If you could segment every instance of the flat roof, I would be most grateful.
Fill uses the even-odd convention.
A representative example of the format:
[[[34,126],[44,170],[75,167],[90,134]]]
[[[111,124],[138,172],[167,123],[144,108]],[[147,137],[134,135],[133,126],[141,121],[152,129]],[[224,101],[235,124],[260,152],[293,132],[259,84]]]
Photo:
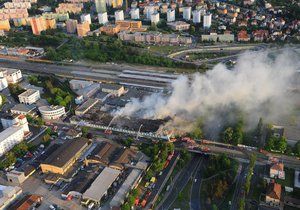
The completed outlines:
[[[66,107],[62,106],[56,105],[58,106],[42,106],[38,108],[39,110],[43,112],[44,110],[44,112],[47,111],[45,112],[50,111],[58,110]]]
[[[115,206],[120,206],[123,202],[124,204],[125,199],[127,194],[136,183],[141,175],[143,171],[139,169],[132,169],[132,170],[126,179],[110,202],[110,206],[111,208]]]
[[[90,108],[95,105],[95,104],[99,102],[99,99],[95,99],[89,98],[89,99],[77,108],[76,111],[82,112],[89,108]]]
[[[123,87],[122,85],[114,84],[105,83],[101,83],[101,89],[105,88],[104,89],[118,90]]]
[[[22,126],[11,126],[0,133],[0,142],[6,139],[10,136],[17,132],[23,131],[23,130]]]
[[[43,163],[46,164],[53,165],[58,167],[62,167],[66,164],[74,157],[76,153],[84,147],[86,147],[89,141],[88,139],[80,137],[75,139],[66,141],[64,144],[63,144],[46,159]]]
[[[92,184],[90,188],[83,194],[83,198],[93,200],[99,202],[103,196],[107,191],[113,183],[117,178],[121,172],[121,171],[107,167],[105,167]]]
[[[37,107],[34,105],[18,104],[17,104],[12,108],[11,109],[11,110],[25,112],[29,112],[35,109]]]
[[[27,89],[26,91],[18,95],[18,97],[29,97],[31,95],[37,93],[35,92],[39,92],[39,90],[31,89]]]

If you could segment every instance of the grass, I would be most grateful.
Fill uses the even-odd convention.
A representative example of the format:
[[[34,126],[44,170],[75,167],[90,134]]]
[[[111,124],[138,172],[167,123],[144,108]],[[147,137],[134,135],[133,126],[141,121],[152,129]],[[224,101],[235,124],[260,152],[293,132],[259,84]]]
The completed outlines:
[[[222,57],[230,55],[230,53],[220,52],[219,53],[215,52],[206,52],[202,53],[192,53],[187,56],[189,56],[188,60],[194,61],[197,60],[210,59]]]
[[[178,208],[181,209],[190,209],[189,202],[190,204],[190,195],[192,183],[192,180],[189,180],[189,181],[185,187],[179,194],[175,201],[172,205],[170,209]]]
[[[152,52],[157,53],[166,54],[166,55],[174,52],[186,49],[188,47],[182,46],[164,46],[153,45],[149,46],[149,51]]]
[[[285,178],[284,180],[280,179],[275,179],[277,180],[275,181],[283,186],[292,187],[294,187],[294,180],[295,170],[290,168],[284,168],[285,174]]]

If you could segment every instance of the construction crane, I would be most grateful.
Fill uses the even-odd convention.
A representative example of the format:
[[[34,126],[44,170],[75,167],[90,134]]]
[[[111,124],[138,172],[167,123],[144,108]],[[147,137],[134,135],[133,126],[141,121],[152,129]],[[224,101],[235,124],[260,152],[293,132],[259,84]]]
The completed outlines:
[[[112,124],[112,122],[119,116],[117,115],[113,117],[109,124],[104,132],[106,134],[110,134],[108,135],[112,134],[112,131],[113,130],[109,129],[111,124]]]
[[[144,124],[141,124],[137,133],[136,139],[137,141],[140,134],[140,131],[143,125]]]

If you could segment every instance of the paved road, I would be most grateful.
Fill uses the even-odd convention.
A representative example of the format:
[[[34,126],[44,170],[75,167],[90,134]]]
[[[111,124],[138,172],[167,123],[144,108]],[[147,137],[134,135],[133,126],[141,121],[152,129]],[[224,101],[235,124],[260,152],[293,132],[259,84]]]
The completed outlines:
[[[245,181],[245,175],[246,175],[248,171],[248,167],[247,167],[244,165],[242,165],[242,167],[240,171],[237,172],[240,174],[236,175],[239,177],[237,177],[235,190],[232,198],[231,205],[231,209],[229,210],[234,210],[238,209],[238,205],[240,196],[243,189],[242,188],[243,185]]]
[[[177,197],[180,191],[181,192],[182,191],[190,179],[195,170],[198,168],[199,164],[201,164],[202,160],[202,158],[198,155],[194,155],[193,157],[185,168],[182,170],[180,175],[176,182],[171,184],[169,192],[165,196],[164,200],[158,205],[156,209],[159,210],[166,210],[170,209],[171,205],[173,204]]]
[[[200,194],[202,178],[203,166],[202,161],[204,160],[201,160],[201,163],[198,168],[193,178],[194,178],[191,189],[190,207],[191,210],[199,210],[201,209],[200,198]]]

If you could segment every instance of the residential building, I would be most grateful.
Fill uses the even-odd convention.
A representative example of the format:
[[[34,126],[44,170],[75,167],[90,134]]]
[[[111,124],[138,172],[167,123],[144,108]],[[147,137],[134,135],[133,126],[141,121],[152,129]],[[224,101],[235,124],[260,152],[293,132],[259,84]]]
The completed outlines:
[[[31,89],[27,89],[27,90],[19,95],[18,96],[20,103],[22,103],[30,105],[34,103],[40,99],[40,94],[39,90]]]
[[[4,68],[0,67],[0,78],[1,78],[5,77],[6,79],[8,84],[14,84],[19,82],[23,79],[21,71],[22,70],[9,68]]]
[[[10,29],[10,24],[8,19],[4,19],[6,20],[0,20],[0,30],[9,31]]]
[[[105,13],[98,13],[98,18],[99,24],[103,24],[103,25],[108,23],[108,17],[107,12],[103,12]]]
[[[193,18],[193,23],[197,23],[196,24],[201,22],[201,11],[199,10],[195,10],[192,12]]]
[[[36,113],[36,106],[32,105],[18,104],[17,104],[12,108],[10,109],[12,110],[10,110],[12,114],[18,114],[27,115],[27,114],[31,115],[35,115]]]
[[[54,120],[58,119],[62,116],[65,115],[65,107],[63,106],[40,106],[42,107],[38,107],[39,112],[40,112],[43,119],[48,120]]]
[[[190,20],[191,18],[191,7],[183,7],[183,19],[186,20]]]
[[[89,22],[84,22],[80,24],[77,24],[77,31],[78,37],[83,37],[87,36],[88,32],[90,32],[90,26]]]
[[[42,16],[38,16],[36,17],[32,17],[30,20],[30,24],[32,29],[32,33],[35,35],[40,35],[41,31],[47,30],[46,29],[45,24],[45,20]]]
[[[171,22],[175,21],[175,10],[169,9],[167,12],[167,22]]]
[[[232,34],[220,34],[212,33],[208,35],[201,35],[201,41],[205,41],[210,42],[210,41],[217,42],[233,42],[234,40],[234,35]]]
[[[11,21],[11,19],[24,18],[28,18],[29,16],[28,10],[26,8],[20,9],[11,9],[3,8],[1,9],[0,10],[0,20],[10,19]]]
[[[212,18],[212,14],[205,14],[204,17],[203,22],[203,26],[205,29],[209,29],[211,26]]]
[[[8,186],[0,185],[0,209],[2,210],[7,209],[11,209],[7,207],[14,202],[22,193],[22,189],[20,187],[16,186]]]
[[[273,163],[275,164],[271,165],[270,170],[270,177],[273,178],[285,179],[285,177],[284,164],[282,163]]]
[[[81,155],[88,147],[89,143],[89,140],[85,138],[75,138],[77,139],[70,140],[65,142],[54,151],[45,161],[40,164],[40,167],[43,173],[48,173],[59,174],[63,175],[76,161]]]
[[[0,77],[0,91],[1,91],[6,88],[8,87],[8,83],[6,77]]]
[[[46,12],[42,13],[42,16],[46,19],[55,19],[57,21],[65,21],[69,20],[69,14],[67,13],[59,13],[49,12]]]
[[[114,35],[120,32],[120,25],[115,25],[109,24],[111,25],[107,25],[100,27],[101,34],[102,33],[109,35]]]
[[[156,13],[151,14],[151,24],[155,24],[156,25],[160,20],[160,16],[158,12],[154,12]]]
[[[90,25],[92,23],[91,19],[91,15],[89,14],[82,14],[80,17],[81,23],[88,22]]]
[[[144,14],[146,14],[146,19],[150,20],[151,19],[151,15],[155,12],[155,7],[152,5],[147,5],[149,6],[145,6],[144,10]]]
[[[120,26],[120,31],[127,31],[136,32],[141,31],[139,32],[146,31],[147,29],[147,28],[142,26],[142,21],[125,20],[121,21],[117,21],[114,23],[118,26]]]
[[[1,118],[1,123],[3,128],[6,129],[15,125],[18,126],[22,127],[24,133],[30,132],[29,131],[29,129],[27,119],[25,116],[26,115],[18,114],[12,114],[8,113],[10,114],[3,114]]]
[[[246,30],[242,30],[238,32],[237,39],[239,41],[246,42],[250,41],[250,36],[248,35]]]
[[[143,33],[139,32],[133,33],[129,33],[125,31],[118,33],[119,40],[120,39],[124,41],[130,41],[134,42],[152,44],[173,45],[177,45],[182,44],[187,45],[192,44],[192,38],[188,36],[181,36],[174,34],[151,33]]]
[[[263,41],[268,38],[269,34],[270,33],[266,30],[255,30],[257,31],[253,31],[253,33],[252,33],[254,41]]]
[[[190,28],[190,24],[187,23],[182,21],[174,21],[176,22],[167,23],[168,27],[170,27],[172,30],[177,31],[181,31],[188,30]]]
[[[281,198],[281,185],[277,183],[273,182],[275,181],[273,180],[272,179],[267,188],[267,190],[265,200],[266,203],[271,206],[278,207],[280,206]]]
[[[130,12],[131,18],[131,19],[135,20],[140,19],[139,8],[132,8]]]
[[[36,170],[37,169],[33,166],[28,164],[21,169],[23,171],[13,170],[6,173],[6,177],[8,182],[19,185],[21,184],[33,174]]]
[[[60,3],[56,9],[55,8],[56,13],[72,13],[76,14],[81,13],[81,12],[83,8],[83,4],[81,3]]]
[[[4,4],[4,8],[11,9],[30,9],[31,7],[31,3],[29,2],[5,2]]]
[[[124,14],[123,10],[118,10],[116,11],[115,12],[115,21],[120,21],[124,20]]]
[[[77,27],[78,21],[74,19],[70,19],[66,21],[66,29],[68,33],[76,33],[77,29]]]
[[[97,14],[98,13],[105,13],[107,11],[106,8],[106,0],[95,0],[95,5]]]
[[[24,134],[23,127],[18,125],[14,125],[16,126],[12,126],[6,129],[0,133],[0,156],[4,155],[6,152],[13,148],[13,146],[14,146],[19,143],[22,142],[25,136]]]

